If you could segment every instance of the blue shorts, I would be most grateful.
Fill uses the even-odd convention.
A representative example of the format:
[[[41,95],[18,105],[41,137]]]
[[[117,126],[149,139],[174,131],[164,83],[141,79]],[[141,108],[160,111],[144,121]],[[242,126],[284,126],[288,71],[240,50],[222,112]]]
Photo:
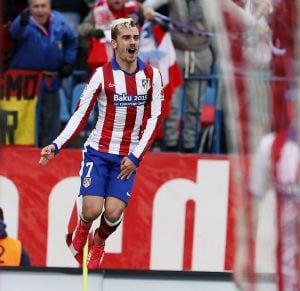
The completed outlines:
[[[81,183],[80,187],[80,191],[79,195],[88,195],[104,197],[114,197],[118,198],[123,201],[127,204],[129,200],[131,193],[136,173],[133,173],[129,179],[122,180],[117,178],[120,172],[120,164],[123,157],[122,156],[106,153],[102,153],[88,146],[83,150],[83,159],[80,172]]]

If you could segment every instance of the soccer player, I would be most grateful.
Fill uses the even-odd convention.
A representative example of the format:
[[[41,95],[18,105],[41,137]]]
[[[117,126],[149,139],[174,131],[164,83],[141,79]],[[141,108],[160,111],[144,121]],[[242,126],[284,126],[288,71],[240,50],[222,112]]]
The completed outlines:
[[[117,228],[121,222],[124,211],[128,203],[136,174],[136,170],[141,160],[153,141],[155,133],[161,122],[163,101],[164,100],[162,79],[158,70],[144,63],[137,57],[139,46],[139,31],[131,18],[120,18],[112,22],[111,30],[112,46],[114,50],[114,56],[112,60],[96,70],[83,92],[77,107],[65,128],[53,142],[42,149],[39,164],[44,165],[56,155],[62,147],[66,146],[74,136],[78,134],[86,122],[95,102],[98,102],[99,110],[98,119],[95,127],[86,141],[83,151],[83,159],[80,173],[81,179],[80,194],[83,198],[83,205],[79,223],[72,239],[72,249],[76,252],[82,252],[93,222],[102,213],[100,225],[94,233],[94,239],[88,255],[87,265],[89,270],[98,269],[103,258],[105,241]]]

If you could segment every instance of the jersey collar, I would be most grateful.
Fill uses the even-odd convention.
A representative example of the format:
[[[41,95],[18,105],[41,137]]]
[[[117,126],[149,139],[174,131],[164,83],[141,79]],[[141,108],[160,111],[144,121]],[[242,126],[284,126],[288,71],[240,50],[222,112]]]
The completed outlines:
[[[117,62],[115,57],[113,57],[112,62],[112,66],[113,70],[120,70],[129,75],[135,74],[137,72],[132,73],[128,73],[122,70]],[[137,63],[138,67],[137,71],[142,70],[146,69],[145,68],[145,65],[143,61],[138,57],[137,59]]]

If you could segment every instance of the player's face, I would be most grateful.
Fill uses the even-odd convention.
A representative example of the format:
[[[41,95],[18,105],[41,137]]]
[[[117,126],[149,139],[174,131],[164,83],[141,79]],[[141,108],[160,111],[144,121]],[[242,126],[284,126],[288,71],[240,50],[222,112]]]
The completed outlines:
[[[136,61],[138,53],[139,45],[139,32],[137,28],[135,27],[124,27],[119,30],[116,40],[112,40],[112,45],[115,50],[116,57],[123,62],[130,63],[132,63]]]
[[[49,0],[31,0],[29,4],[30,13],[35,20],[41,25],[45,25],[48,22],[51,11],[50,2]]]

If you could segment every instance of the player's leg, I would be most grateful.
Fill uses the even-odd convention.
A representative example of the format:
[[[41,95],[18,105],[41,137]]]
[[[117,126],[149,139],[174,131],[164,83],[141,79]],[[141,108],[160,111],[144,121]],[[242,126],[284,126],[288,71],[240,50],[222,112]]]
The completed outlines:
[[[83,152],[83,160],[81,169],[80,174],[81,178],[80,195],[82,195],[82,212],[79,214],[80,218],[79,222],[72,240],[72,244],[76,252],[81,252],[86,242],[93,222],[101,213],[103,208],[105,189],[106,180],[108,172],[107,163],[105,159],[102,154],[95,150],[89,147],[87,147]]]
[[[118,198],[112,197],[107,197],[106,201],[105,202],[105,212],[102,214],[101,219],[100,225],[96,232],[95,231],[94,241],[96,245],[103,245],[105,244],[105,240],[115,231],[120,224],[122,220],[123,216],[123,213],[126,207],[126,203]]]
[[[74,248],[77,252],[82,251],[84,246],[86,242],[93,222],[101,213],[103,206],[104,197],[92,196],[88,195],[90,196],[85,195],[84,197],[83,195],[83,202],[82,213],[80,214],[80,218],[79,222],[75,231],[75,234],[72,243]]]
[[[117,229],[121,222],[123,217],[123,212],[126,207],[126,203],[117,198],[111,197],[107,197],[105,203],[105,212],[102,213],[100,225],[95,231],[93,244],[88,255],[88,261],[87,265],[89,270],[94,270],[100,267],[102,261],[105,253],[104,251],[105,243],[106,239]]]
[[[104,255],[104,248],[106,239],[116,230],[122,221],[123,213],[129,201],[135,177],[134,173],[129,179],[123,180],[117,178],[120,172],[120,164],[122,157],[114,155],[109,156],[111,167],[108,175],[107,182],[107,186],[106,191],[107,193],[105,201],[105,210],[102,214],[99,228],[96,229],[94,237],[94,242],[92,247],[89,253],[88,260],[88,267],[90,270],[99,268]]]

